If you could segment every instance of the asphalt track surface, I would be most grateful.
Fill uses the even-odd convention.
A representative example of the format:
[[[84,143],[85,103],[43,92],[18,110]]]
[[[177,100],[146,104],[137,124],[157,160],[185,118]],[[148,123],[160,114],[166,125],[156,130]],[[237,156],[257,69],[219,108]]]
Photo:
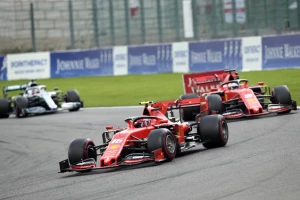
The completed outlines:
[[[232,199],[237,200],[244,199],[300,199],[300,136],[299,111],[292,114],[280,116],[274,115],[246,120],[229,122],[230,134],[227,147],[210,150],[205,150],[201,145],[178,157],[171,162],[159,164],[149,163],[121,169],[104,170],[87,173],[58,173],[58,162],[66,158],[68,146],[72,139],[80,137],[88,137],[93,139],[97,144],[101,142],[101,134],[106,125],[126,125],[123,120],[127,117],[141,114],[142,107],[138,108],[98,109],[85,109],[75,113],[63,113],[20,119],[12,118],[0,120],[0,199],[118,199],[145,200],[164,199],[168,200],[197,199]]]

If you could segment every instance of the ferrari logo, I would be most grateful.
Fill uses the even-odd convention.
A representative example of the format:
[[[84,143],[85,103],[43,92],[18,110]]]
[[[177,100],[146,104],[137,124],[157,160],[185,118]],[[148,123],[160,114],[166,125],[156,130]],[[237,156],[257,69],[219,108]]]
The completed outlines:
[[[228,95],[226,93],[225,95],[225,99],[227,102],[228,98]]]

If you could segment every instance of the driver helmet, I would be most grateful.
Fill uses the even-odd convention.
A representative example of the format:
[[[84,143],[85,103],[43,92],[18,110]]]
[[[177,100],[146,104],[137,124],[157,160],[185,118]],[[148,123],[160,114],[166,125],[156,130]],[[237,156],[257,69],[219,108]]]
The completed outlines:
[[[233,90],[234,89],[238,89],[238,84],[236,83],[229,83],[228,85],[229,89]]]
[[[32,91],[33,96],[34,95],[37,94],[41,93],[40,92],[39,88],[34,88]]]
[[[151,125],[151,120],[149,119],[141,119],[137,121],[136,121],[134,125],[135,128],[138,128],[147,127]]]

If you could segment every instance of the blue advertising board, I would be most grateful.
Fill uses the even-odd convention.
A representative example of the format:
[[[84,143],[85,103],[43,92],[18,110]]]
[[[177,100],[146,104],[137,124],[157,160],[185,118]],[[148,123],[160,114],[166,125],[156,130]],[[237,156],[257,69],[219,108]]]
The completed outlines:
[[[172,52],[172,48],[170,44],[167,44],[163,45],[156,45],[146,46],[132,47],[128,47],[128,74],[151,74],[155,73],[172,72],[172,58],[171,54]]]
[[[7,80],[7,61],[6,56],[0,56],[0,80],[2,81]]]
[[[262,38],[263,58],[263,70],[267,69],[271,69],[290,68],[300,67],[300,35],[284,35],[286,36],[264,37]]]
[[[225,40],[224,43],[223,60],[223,64],[225,69],[234,69],[238,71],[242,71],[243,67],[242,64],[243,60],[242,55],[242,40],[240,39],[231,39],[229,40]]]
[[[241,70],[242,68],[241,39],[234,39],[232,40],[206,41],[204,42],[193,42],[189,43],[189,72],[201,72],[218,70],[225,69],[232,69]]]
[[[66,77],[89,76],[94,76],[113,75],[112,49],[110,48],[108,49],[102,49],[83,51],[56,52],[51,53],[51,77]]]

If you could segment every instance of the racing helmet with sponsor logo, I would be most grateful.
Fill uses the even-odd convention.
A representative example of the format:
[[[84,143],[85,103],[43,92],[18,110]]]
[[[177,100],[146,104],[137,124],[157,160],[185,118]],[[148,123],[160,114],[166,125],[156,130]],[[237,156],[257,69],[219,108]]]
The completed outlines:
[[[139,120],[134,123],[134,127],[137,128],[147,127],[151,125],[151,120],[149,119],[141,119]]]
[[[234,89],[238,89],[238,84],[236,83],[229,83],[228,85],[229,89],[234,90]]]

